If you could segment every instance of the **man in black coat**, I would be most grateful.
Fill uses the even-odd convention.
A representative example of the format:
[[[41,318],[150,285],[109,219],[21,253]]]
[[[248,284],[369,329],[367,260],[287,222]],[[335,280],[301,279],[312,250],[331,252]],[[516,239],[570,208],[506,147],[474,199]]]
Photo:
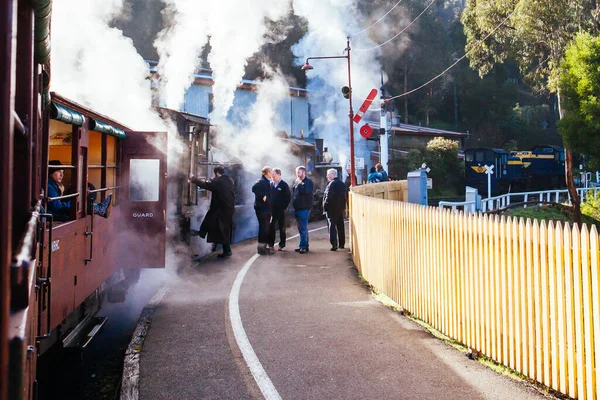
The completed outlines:
[[[203,239],[208,235],[207,241],[210,243],[222,244],[223,249],[223,253],[217,256],[221,258],[232,256],[231,245],[232,221],[235,210],[235,192],[233,180],[225,174],[224,166],[218,166],[214,168],[215,179],[199,179],[190,174],[190,181],[202,188],[212,192],[211,200],[209,209],[200,227],[200,235]]]
[[[255,199],[254,206],[259,225],[258,239],[257,254],[273,254],[274,250],[269,246],[269,229],[271,221],[272,213],[271,184],[270,180],[272,179],[272,168],[266,165],[262,170],[262,175],[252,187],[252,191],[255,195]]]
[[[281,177],[281,168],[273,168],[273,181],[271,185],[272,209],[272,218],[269,231],[269,247],[274,248],[276,230],[277,224],[279,227],[280,237],[278,250],[282,251],[286,244],[285,212],[291,201],[291,195],[289,186]]]
[[[326,188],[324,195],[323,205],[323,209],[327,217],[329,229],[331,247],[330,251],[335,251],[339,248],[343,249],[345,245],[344,212],[346,206],[347,190],[346,185],[338,178],[337,169],[329,169],[327,172],[327,177],[330,182]]]

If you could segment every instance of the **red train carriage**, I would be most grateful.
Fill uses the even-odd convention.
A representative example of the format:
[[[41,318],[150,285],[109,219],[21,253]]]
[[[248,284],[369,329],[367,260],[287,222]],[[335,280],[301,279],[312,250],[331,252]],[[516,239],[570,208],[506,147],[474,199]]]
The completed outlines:
[[[48,91],[50,76],[48,42],[51,0],[7,0],[0,7],[0,18],[7,23],[0,24],[0,54],[5,54],[0,71],[1,94],[0,99],[0,348],[0,400],[34,398],[37,392],[36,369],[38,358],[52,346],[82,346],[93,333],[94,315],[105,291],[119,299],[124,283],[137,277],[140,268],[165,266],[166,187],[166,154],[159,149],[166,149],[166,133],[135,132],[120,123]],[[65,194],[58,199],[48,199],[48,160],[59,160],[65,173]],[[105,219],[88,211],[89,196],[97,196],[97,203],[103,200],[112,193],[111,215]],[[50,200],[70,201],[67,221],[57,222],[45,211]]]

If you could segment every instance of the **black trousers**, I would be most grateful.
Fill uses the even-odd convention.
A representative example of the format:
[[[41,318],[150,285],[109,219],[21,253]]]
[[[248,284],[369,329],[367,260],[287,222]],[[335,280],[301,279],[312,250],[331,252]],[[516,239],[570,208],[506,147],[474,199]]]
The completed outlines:
[[[269,243],[269,229],[271,220],[271,216],[272,216],[270,212],[262,212],[256,211],[256,215],[258,220],[259,225],[258,238],[258,242],[265,245]]]
[[[329,229],[330,242],[332,246],[337,248],[345,246],[345,231],[343,214],[337,214],[331,215],[327,214],[327,218]]]
[[[269,244],[272,248],[275,243],[276,229],[278,224],[279,230],[279,247],[283,248],[286,244],[286,238],[285,215],[285,210],[274,210],[272,215],[272,219],[270,224],[269,235]]]

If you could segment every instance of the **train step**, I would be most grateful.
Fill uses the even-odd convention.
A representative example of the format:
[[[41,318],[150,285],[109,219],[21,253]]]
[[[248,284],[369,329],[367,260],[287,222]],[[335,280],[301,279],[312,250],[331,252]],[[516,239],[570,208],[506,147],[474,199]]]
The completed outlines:
[[[85,349],[98,333],[101,331],[107,320],[107,317],[92,317],[84,319],[63,341],[63,348],[76,348]]]

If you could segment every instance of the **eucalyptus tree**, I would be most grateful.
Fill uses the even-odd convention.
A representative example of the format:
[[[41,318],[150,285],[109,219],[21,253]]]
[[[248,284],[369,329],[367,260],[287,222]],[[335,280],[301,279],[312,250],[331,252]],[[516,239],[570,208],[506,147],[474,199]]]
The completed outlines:
[[[579,31],[592,31],[597,29],[597,7],[596,0],[467,0],[467,6],[461,17],[467,39],[467,48],[471,67],[479,71],[480,76],[487,74],[495,64],[510,60],[515,60],[531,87],[539,93],[557,93],[560,115],[563,116],[559,86],[560,66],[567,47]],[[574,209],[576,222],[581,223],[579,200],[572,178],[572,157],[570,151],[566,151],[566,178]]]
[[[600,159],[600,37],[585,33],[580,33],[572,44],[567,48],[564,61],[561,65],[559,88],[563,96],[563,105],[566,114],[559,124],[565,143],[572,150]]]

